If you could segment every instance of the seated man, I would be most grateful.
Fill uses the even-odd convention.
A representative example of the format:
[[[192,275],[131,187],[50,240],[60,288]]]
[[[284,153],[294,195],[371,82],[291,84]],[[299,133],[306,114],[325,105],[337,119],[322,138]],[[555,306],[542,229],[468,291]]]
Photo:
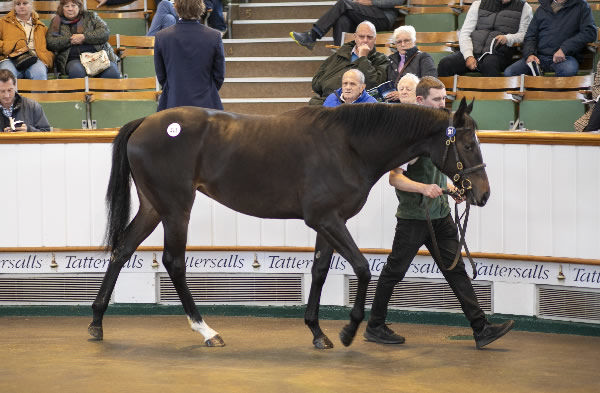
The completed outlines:
[[[43,110],[39,103],[28,98],[22,97],[16,92],[16,79],[13,73],[5,69],[0,69],[0,103],[1,107],[0,126],[3,132],[31,132],[50,131],[51,128]]]
[[[505,76],[511,76],[532,73],[528,63],[536,62],[543,73],[554,71],[557,77],[566,77],[576,75],[578,71],[582,53],[588,43],[595,41],[597,36],[596,28],[589,6],[585,0],[539,0],[540,6],[536,11],[526,33],[523,45],[523,58],[514,63],[505,70]]]
[[[350,69],[343,74],[342,79],[342,87],[330,94],[326,99],[323,106],[328,107],[336,107],[342,104],[349,103],[347,104],[364,103],[377,103],[376,99],[369,95],[366,91],[365,77],[363,73],[357,69]]]
[[[372,22],[376,29],[380,31],[392,30],[393,26],[398,15],[398,10],[393,7],[404,4],[405,0],[338,0],[334,6],[320,18],[316,22],[311,30],[305,33],[290,32],[290,36],[299,44],[311,50],[314,46],[316,41],[324,36],[333,27],[334,44],[337,46],[342,46],[342,32],[352,32],[361,22],[366,21]]]
[[[342,76],[344,72],[350,69],[359,69],[365,76],[365,81],[367,89],[374,87],[386,81],[388,62],[387,56],[375,50],[376,31],[375,26],[370,22],[366,21],[359,24],[354,35],[355,40],[345,44],[327,59],[323,63],[319,68],[312,80],[312,87],[317,96],[312,98],[309,103],[311,105],[322,105],[326,97],[328,96],[341,86],[342,80]]]
[[[500,76],[504,69],[512,63],[514,55],[518,53],[514,45],[522,43],[529,24],[532,18],[532,7],[522,0],[476,0],[470,7],[462,26],[459,36],[460,51],[445,57],[439,61],[438,70],[438,76],[450,76],[456,74],[462,75],[468,72],[479,71],[482,75],[491,77]]]

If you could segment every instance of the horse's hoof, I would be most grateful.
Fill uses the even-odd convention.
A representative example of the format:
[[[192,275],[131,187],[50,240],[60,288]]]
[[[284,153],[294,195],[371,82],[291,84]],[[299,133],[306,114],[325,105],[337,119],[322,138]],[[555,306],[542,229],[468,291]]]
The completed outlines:
[[[318,349],[332,349],[334,346],[327,336],[323,335],[313,340],[313,345]]]
[[[88,333],[94,338],[92,339],[99,340],[97,341],[103,340],[103,330],[102,326],[95,326],[91,324],[88,327]]]
[[[356,332],[356,329],[353,329],[350,325],[346,325],[342,330],[339,335],[341,341],[343,345],[347,347],[351,345],[355,336]]]
[[[206,340],[205,343],[207,347],[224,347],[225,345],[225,343],[221,337],[217,334],[211,338]]]

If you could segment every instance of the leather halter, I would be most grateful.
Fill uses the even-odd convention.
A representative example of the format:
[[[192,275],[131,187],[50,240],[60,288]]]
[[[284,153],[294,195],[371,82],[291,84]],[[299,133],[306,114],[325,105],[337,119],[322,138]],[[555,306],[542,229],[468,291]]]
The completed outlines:
[[[453,270],[456,266],[460,258],[463,246],[465,249],[465,253],[471,264],[473,271],[473,279],[477,278],[477,272],[476,267],[466,243],[465,238],[470,208],[470,203],[465,199],[466,207],[462,215],[459,215],[457,202],[454,207],[455,213],[454,220],[460,233],[459,246],[457,249],[454,259],[450,267],[446,268],[442,265],[442,260],[435,234],[429,213],[429,209],[432,199],[429,198],[425,207],[428,226],[432,242],[434,257],[442,268],[447,271]],[[442,167],[448,158],[448,152],[451,145],[455,154],[457,170],[452,179],[456,185],[460,179],[460,187],[455,193],[446,189],[442,193],[463,199],[466,191],[472,189],[472,183],[469,178],[465,175],[485,168],[486,164],[482,163],[465,169],[457,149],[455,141],[455,136],[457,131],[453,126],[453,117],[451,114],[449,125],[446,131],[447,140],[445,141],[446,147],[442,159]],[[464,216],[464,224],[460,223]]]

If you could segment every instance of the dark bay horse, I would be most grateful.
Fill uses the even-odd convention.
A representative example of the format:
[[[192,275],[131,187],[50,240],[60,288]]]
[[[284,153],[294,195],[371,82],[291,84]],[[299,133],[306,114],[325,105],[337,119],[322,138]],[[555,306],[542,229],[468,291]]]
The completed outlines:
[[[451,178],[457,175],[457,166],[473,169],[455,184],[468,182],[466,195],[470,203],[483,206],[489,195],[489,185],[475,131],[476,126],[469,114],[472,108],[463,99],[456,113],[412,105],[356,104],[335,108],[305,107],[276,116],[251,116],[192,107],[173,108],[131,122],[122,127],[114,141],[111,173],[107,192],[108,222],[106,243],[113,256],[93,305],[93,320],[88,329],[93,338],[103,339],[102,319],[121,269],[142,241],[162,222],[164,227],[164,251],[162,261],[179,296],[192,329],[203,334],[207,346],[224,346],[222,338],[204,322],[194,302],[185,280],[185,253],[188,225],[196,191],[201,192],[234,210],[257,217],[303,219],[308,226],[317,232],[311,287],[304,320],[313,335],[313,344],[318,348],[330,348],[334,345],[319,327],[318,314],[321,292],[334,250],[350,263],[358,279],[358,288],[349,323],[340,332],[341,343],[350,345],[364,316],[366,290],[371,277],[367,262],[347,230],[346,221],[361,210],[373,185],[387,172],[420,155],[430,156],[434,163]],[[133,176],[140,203],[136,217],[130,222],[130,180]],[[457,133],[451,139],[446,136],[448,125],[453,125]],[[452,143],[454,153],[447,154]]]

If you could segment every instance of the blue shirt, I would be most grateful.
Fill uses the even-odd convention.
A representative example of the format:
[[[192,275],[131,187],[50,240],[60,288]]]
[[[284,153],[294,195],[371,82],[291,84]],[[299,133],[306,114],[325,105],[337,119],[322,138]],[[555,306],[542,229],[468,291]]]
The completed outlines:
[[[342,92],[342,88],[338,88],[334,93],[332,93],[328,96],[323,104],[324,107],[336,107],[344,103],[339,97],[341,96]],[[352,103],[377,103],[377,100],[367,93],[364,89],[360,96]]]

